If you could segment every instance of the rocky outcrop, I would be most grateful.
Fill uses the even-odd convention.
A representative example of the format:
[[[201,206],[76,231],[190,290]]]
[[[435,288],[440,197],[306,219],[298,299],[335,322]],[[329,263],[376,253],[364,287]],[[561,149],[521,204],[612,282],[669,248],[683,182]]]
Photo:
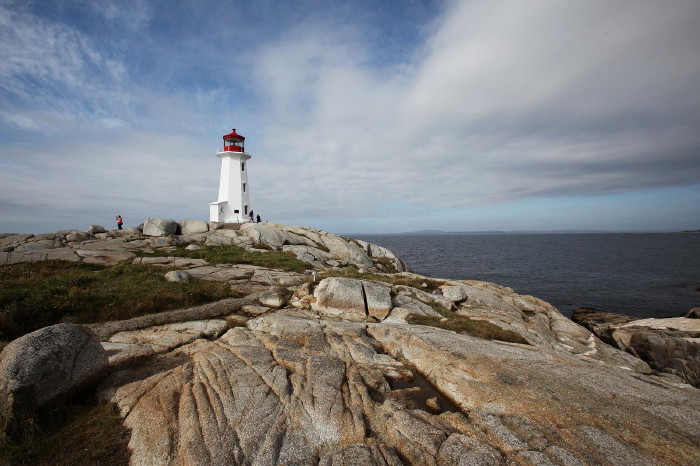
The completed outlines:
[[[338,316],[351,320],[363,320],[367,319],[382,320],[387,317],[392,308],[391,291],[389,286],[369,281],[346,278],[329,278],[324,280],[317,286],[314,296],[317,300],[313,306],[314,310],[326,314]]]
[[[181,233],[184,235],[188,235],[200,233],[204,233],[209,231],[209,226],[208,222],[204,221],[194,220],[182,220],[179,222]]]
[[[319,230],[302,227],[292,227],[271,223],[247,223],[239,226],[235,225],[193,220],[182,220],[178,223],[165,218],[147,218],[143,225],[143,232],[136,227],[119,230],[102,231],[101,227],[92,224],[86,233],[74,230],[40,235],[17,235],[5,234],[0,240],[0,264],[14,264],[24,262],[57,259],[107,265],[131,261],[134,257],[130,250],[150,248],[165,248],[185,243],[196,247],[232,245],[258,251],[260,247],[291,252],[299,259],[319,269],[338,269],[350,266],[369,272],[400,272],[409,270],[404,261],[390,251],[380,246],[362,241],[348,239]],[[223,228],[230,226],[237,228]]]
[[[529,346],[497,343],[428,327],[318,319],[307,312],[279,311],[249,320],[246,327],[233,328],[214,341],[198,340],[152,358],[148,365],[120,371],[105,379],[98,392],[103,400],[116,402],[131,432],[132,463],[284,464],[295,463],[330,464],[339,460],[360,461],[364,464],[463,464],[467,460],[480,464],[649,464],[696,463],[700,458],[695,427],[700,418],[700,399],[696,391],[688,391],[635,373],[562,353]]]
[[[174,220],[162,218],[150,218],[150,217],[145,220],[143,228],[143,234],[147,236],[164,236],[176,234],[178,229],[178,224]]]
[[[0,354],[0,431],[20,436],[23,430],[32,424],[31,420],[40,408],[61,401],[96,382],[104,374],[108,361],[106,352],[92,333],[76,325],[64,323],[41,329],[12,341]]]
[[[519,295],[509,288],[485,282],[431,278],[409,273],[380,273],[407,269],[403,261],[385,248],[312,229],[271,224],[207,225],[207,231],[191,232],[181,223],[182,235],[148,236],[133,231],[96,233],[60,232],[50,235],[0,235],[0,244],[19,262],[62,250],[80,260],[109,255],[128,255],[124,262],[176,269],[174,275],[224,282],[244,297],[119,321],[91,324],[109,373],[95,391],[101,400],[116,403],[131,436],[129,444],[132,464],[442,464],[699,464],[700,391],[670,378],[655,376],[643,360],[606,344],[595,334],[561,315],[554,307],[536,297]],[[154,257],[136,251],[168,250],[188,244],[194,247],[233,244],[265,254],[267,249],[287,251],[315,267],[313,274],[294,273],[246,264],[211,264],[204,260],[172,256]],[[486,322],[519,337],[505,341],[475,336],[411,323],[417,314],[432,325],[461,321]],[[317,282],[317,274],[331,272],[358,278],[326,277]],[[56,349],[55,355],[72,361],[71,350]],[[618,322],[617,332],[643,321]],[[14,249],[33,242],[48,249]]]
[[[661,319],[641,319],[588,309],[575,309],[572,317],[575,321],[595,332],[604,341],[645,361],[655,370],[674,375],[694,386],[700,388],[700,320],[682,317]]]

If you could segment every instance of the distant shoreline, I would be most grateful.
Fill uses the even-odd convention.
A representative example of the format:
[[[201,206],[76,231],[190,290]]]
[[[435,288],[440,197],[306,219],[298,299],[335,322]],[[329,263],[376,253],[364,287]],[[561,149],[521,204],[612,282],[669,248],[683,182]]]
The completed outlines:
[[[346,236],[360,235],[381,236],[386,235],[399,236],[403,235],[407,236],[420,235],[516,235],[539,234],[550,234],[554,235],[565,234],[700,234],[700,230],[648,231],[620,231],[598,230],[523,230],[501,231],[497,230],[477,231],[453,231],[431,230],[419,230],[421,231],[403,232],[377,233],[342,233]]]

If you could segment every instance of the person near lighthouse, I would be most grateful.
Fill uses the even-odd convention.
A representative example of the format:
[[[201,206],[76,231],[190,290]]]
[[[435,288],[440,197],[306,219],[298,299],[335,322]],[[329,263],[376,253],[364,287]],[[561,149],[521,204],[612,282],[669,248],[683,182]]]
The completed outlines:
[[[116,218],[117,222],[118,230],[122,230],[123,224],[123,220],[120,214]]]

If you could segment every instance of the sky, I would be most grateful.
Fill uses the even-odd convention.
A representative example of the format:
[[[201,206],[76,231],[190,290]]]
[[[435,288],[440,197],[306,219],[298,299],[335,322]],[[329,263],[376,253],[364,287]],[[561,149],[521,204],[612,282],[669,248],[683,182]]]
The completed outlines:
[[[387,233],[432,229],[448,231],[515,230],[565,230],[658,231],[700,229],[700,8],[698,0],[478,0],[232,1],[120,0],[0,0],[0,232],[36,233],[85,228],[92,223],[114,228],[116,214],[123,215],[126,227],[141,224],[145,218],[207,219],[209,202],[217,201],[222,136],[234,128],[246,138],[251,206],[264,220],[319,228],[338,233]]]

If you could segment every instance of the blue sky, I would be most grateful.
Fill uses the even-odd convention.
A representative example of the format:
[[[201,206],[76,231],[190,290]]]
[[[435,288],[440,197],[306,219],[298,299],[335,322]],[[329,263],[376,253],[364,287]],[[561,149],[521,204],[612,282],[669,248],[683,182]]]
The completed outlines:
[[[45,232],[101,224],[110,227],[118,213],[130,227],[150,216],[205,219],[218,188],[219,161],[215,154],[223,135],[235,127],[245,138],[253,158],[248,165],[253,208],[266,220],[311,226],[335,232],[371,233],[439,229],[446,231],[584,229],[625,230],[700,229],[700,5],[697,1],[601,0],[448,1],[430,0],[330,2],[326,1],[24,1],[0,0],[0,232]]]

